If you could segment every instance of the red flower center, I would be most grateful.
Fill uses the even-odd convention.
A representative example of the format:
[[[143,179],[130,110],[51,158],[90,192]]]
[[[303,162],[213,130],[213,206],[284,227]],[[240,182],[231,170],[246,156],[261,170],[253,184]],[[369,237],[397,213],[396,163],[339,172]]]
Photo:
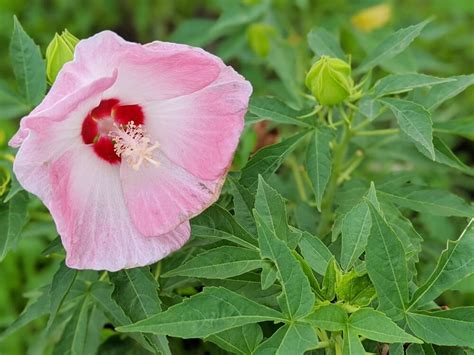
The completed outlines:
[[[114,142],[110,133],[115,131],[120,127],[126,126],[132,122],[136,125],[142,125],[144,121],[144,115],[140,105],[121,105],[119,99],[108,99],[100,101],[102,102],[90,112],[83,121],[81,133],[84,143],[92,146],[96,154],[101,158],[113,164],[121,161],[120,157],[115,151]]]

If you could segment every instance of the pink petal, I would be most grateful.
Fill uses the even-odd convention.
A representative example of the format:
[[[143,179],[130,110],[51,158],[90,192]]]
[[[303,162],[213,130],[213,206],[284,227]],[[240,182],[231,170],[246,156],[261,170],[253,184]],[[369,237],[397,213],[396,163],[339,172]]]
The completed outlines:
[[[152,118],[145,121],[145,125],[151,136],[158,141],[164,153],[175,163],[201,179],[213,180],[218,178],[226,172],[230,164],[244,125],[244,117],[252,89],[250,84],[246,81],[230,67],[222,67],[219,77],[209,86],[191,94],[164,101],[150,101],[144,105],[145,117]]]
[[[106,97],[119,98],[123,103],[136,104],[148,100],[161,100],[188,94],[200,89],[206,86],[218,77],[220,69],[220,63],[215,57],[190,47],[185,51],[178,51],[154,50],[140,44],[126,41],[111,31],[104,31],[80,42],[76,48],[75,61],[82,71],[93,77],[102,76],[106,73],[110,73],[113,68],[118,69],[118,79],[116,85],[107,93]]]
[[[59,158],[62,154],[74,147],[82,145],[81,128],[83,121],[92,107],[96,106],[100,100],[102,92],[114,82],[115,77],[98,79],[65,97],[57,103],[37,114],[32,114],[22,119],[20,128],[9,144],[13,146],[21,146],[16,156],[13,169],[20,184],[28,191],[39,196],[49,208],[51,198],[51,187],[49,181],[49,167],[52,161]]]
[[[82,126],[82,120],[87,116],[88,112],[100,102],[101,96],[105,90],[112,86],[115,81],[118,73],[115,70],[110,77],[100,77],[83,86],[76,88],[70,88],[62,98],[57,101],[51,100],[48,95],[38,107],[20,121],[20,128],[10,141],[9,145],[13,147],[19,147],[28,135],[31,126],[35,126],[40,130],[48,130],[51,122],[67,121],[72,118]]]
[[[186,221],[167,233],[156,237],[145,237],[137,230],[132,222],[125,206],[120,182],[118,166],[99,160],[88,147],[82,146],[65,154],[51,165],[50,183],[54,188],[50,210],[53,216],[67,254],[66,262],[69,267],[80,269],[87,269],[115,271],[120,269],[137,267],[154,263],[180,247],[188,240],[190,233],[189,223]]]
[[[222,178],[210,181],[199,179],[180,167],[171,162],[164,154],[158,153],[154,158],[159,162],[159,166],[144,163],[138,171],[133,170],[126,162],[121,162],[120,174],[127,207],[132,220],[138,230],[143,234],[147,236],[159,235],[171,230],[185,221],[198,214],[214,202],[218,197],[225,178]]]

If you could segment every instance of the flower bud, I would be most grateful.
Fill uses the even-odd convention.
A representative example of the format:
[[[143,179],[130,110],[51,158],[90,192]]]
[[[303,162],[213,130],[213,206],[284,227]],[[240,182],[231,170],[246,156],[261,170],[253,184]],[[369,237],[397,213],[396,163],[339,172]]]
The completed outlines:
[[[53,39],[48,46],[46,52],[46,70],[48,79],[51,84],[53,83],[62,67],[65,63],[71,61],[74,55],[74,48],[80,40],[65,29],[60,36],[56,33]]]
[[[247,37],[250,48],[259,56],[263,58],[267,56],[271,49],[270,38],[274,33],[274,29],[272,26],[260,23],[257,23],[250,25],[247,31]]]
[[[351,68],[349,64],[340,59],[326,56],[322,56],[311,68],[306,77],[306,85],[311,91],[313,95],[321,105],[330,106],[335,105],[340,103],[350,95],[353,86],[353,82],[351,76]]]

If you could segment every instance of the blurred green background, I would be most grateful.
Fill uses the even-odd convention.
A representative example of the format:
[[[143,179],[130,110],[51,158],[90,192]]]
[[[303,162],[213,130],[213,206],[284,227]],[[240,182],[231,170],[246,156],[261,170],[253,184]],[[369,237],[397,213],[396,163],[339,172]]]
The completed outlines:
[[[342,0],[225,0],[221,1],[187,0],[137,0],[105,1],[87,0],[80,1],[60,0],[0,0],[0,188],[2,184],[2,167],[8,170],[10,149],[5,144],[18,126],[18,118],[29,109],[24,107],[8,114],[1,108],[4,92],[14,93],[15,85],[9,61],[8,49],[14,14],[18,17],[24,28],[40,47],[43,53],[54,34],[66,28],[79,38],[85,38],[101,30],[110,29],[127,39],[144,43],[155,40],[171,41],[200,46],[222,57],[225,62],[233,66],[253,83],[255,96],[267,94],[283,97],[296,108],[302,104],[303,80],[312,58],[305,36],[313,26],[322,26],[340,35],[343,48],[352,55],[352,63],[358,63],[377,42],[390,31],[434,17],[433,21],[409,50],[384,64],[383,68],[374,73],[375,78],[383,72],[420,72],[440,76],[451,76],[473,72],[474,54],[474,2],[470,0],[447,1],[443,0],[356,1]],[[36,288],[49,282],[58,265],[58,260],[42,257],[41,253],[57,235],[51,218],[39,201],[31,200],[29,220],[18,247],[0,264],[0,332],[17,317]],[[430,185],[454,191],[468,200],[473,200],[474,183],[472,177],[437,170],[423,160],[416,166],[406,166],[403,157],[406,152],[393,146],[391,151],[383,150],[370,152],[360,173],[374,178],[396,169],[416,170]],[[448,240],[456,238],[463,223],[454,219],[419,214],[410,216],[425,240],[419,266],[419,277],[423,280]],[[38,321],[24,328],[0,343],[0,354],[43,354],[48,345],[41,330],[45,323]],[[241,167],[255,148],[273,142],[286,133],[278,126],[260,125],[255,128],[246,128],[234,164],[235,169]],[[276,177],[273,182],[289,201],[289,208],[295,221],[311,218],[312,208],[301,204],[289,171]],[[474,114],[474,91],[472,87],[440,108],[433,120],[444,121],[454,117],[466,117]],[[452,306],[474,304],[474,278],[457,287],[464,292],[454,291],[446,295],[440,303]],[[447,136],[450,146],[467,164],[474,165],[472,141]],[[374,167],[369,158],[384,160],[387,155],[391,158],[385,164]],[[382,5],[371,12],[360,12],[377,5]]]

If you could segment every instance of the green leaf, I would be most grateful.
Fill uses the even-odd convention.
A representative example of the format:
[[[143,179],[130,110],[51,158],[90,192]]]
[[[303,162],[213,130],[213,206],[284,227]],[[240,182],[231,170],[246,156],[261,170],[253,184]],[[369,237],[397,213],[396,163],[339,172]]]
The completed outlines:
[[[469,75],[463,75],[452,77],[450,78],[455,80],[438,85],[431,89],[426,96],[416,100],[418,102],[429,110],[432,111],[444,102],[449,99],[457,95],[463,91],[470,86],[474,84],[474,73]]]
[[[435,153],[433,143],[433,131],[431,117],[430,113],[422,106],[416,103],[410,101],[390,98],[386,98],[381,101],[389,106],[397,120],[402,131],[413,141],[420,144],[429,152],[431,159],[435,160]]]
[[[350,328],[349,328],[344,331],[344,335],[343,350],[342,355],[361,355],[366,353],[361,341],[355,331]]]
[[[223,288],[206,287],[203,291],[178,304],[171,307],[166,311],[134,324],[117,328],[120,332],[147,332],[185,338],[191,338],[206,337],[212,334],[247,324],[265,321],[283,321],[281,313],[252,301],[238,294]]]
[[[445,310],[433,312],[420,312],[415,313],[409,312],[407,315],[407,321],[410,328],[414,334],[428,343],[451,346],[465,346],[474,348],[474,317],[474,307],[460,307],[449,310]]]
[[[278,307],[277,296],[281,293],[281,289],[280,285],[274,284],[264,290],[261,288],[261,275],[254,273],[249,273],[237,277],[223,280],[207,279],[201,279],[202,283],[206,286],[224,287],[229,290],[237,293],[258,303],[274,308]]]
[[[257,225],[261,257],[270,259],[275,265],[278,271],[279,278],[282,288],[282,293],[278,298],[279,303],[284,313],[292,319],[298,318],[304,316],[309,313],[315,302],[315,297],[311,290],[310,284],[299,263],[294,257],[290,249],[282,240],[278,239],[262,217],[254,210],[255,218]]]
[[[341,48],[337,38],[333,34],[329,32],[325,29],[320,27],[316,27],[309,32],[307,36],[307,40],[310,48],[317,56],[324,56],[324,55],[335,58],[345,59],[345,54]]]
[[[46,90],[46,78],[45,65],[39,48],[23,29],[17,18],[14,16],[14,25],[10,45],[10,57],[16,79],[19,84],[20,91],[28,104],[32,107],[38,104],[43,97]]]
[[[277,191],[267,184],[263,178],[259,175],[259,179],[255,203],[255,208],[257,212],[275,236],[282,240],[293,250],[296,246],[300,237],[299,233],[291,231],[287,223],[287,217],[285,203],[281,195]]]
[[[236,354],[245,355],[253,354],[256,348],[263,338],[262,330],[258,324],[248,324],[243,326],[227,330],[212,335],[205,339],[214,343],[225,350]]]
[[[297,79],[300,77],[299,66],[298,68],[300,54],[295,47],[291,45],[288,41],[276,36],[271,39],[271,49],[267,59],[268,64],[275,72],[279,78],[286,92],[285,92],[280,96],[284,97],[286,102],[297,108],[301,107],[303,99],[303,97],[300,93],[302,92],[302,83]]]
[[[0,106],[2,109],[0,113],[0,120],[7,119],[11,119],[19,117],[27,113],[29,109],[28,105],[21,100],[16,93],[12,92],[3,82],[0,82]]]
[[[330,144],[331,141],[334,137],[334,130],[327,127],[319,127],[313,131],[306,153],[306,168],[312,184],[318,210],[321,211],[321,202],[330,177],[332,168]]]
[[[247,232],[234,218],[229,212],[216,204],[214,204],[203,213],[192,220],[192,229],[191,229],[193,237],[204,238],[208,240],[213,239],[217,242],[225,239],[242,246],[252,249],[256,249],[257,242],[256,238]]]
[[[326,271],[324,275],[321,288],[321,293],[325,300],[332,301],[335,296],[335,291],[336,285],[340,275],[340,271],[336,261],[334,257],[328,262]]]
[[[150,273],[149,268],[141,268],[127,269],[113,273],[109,273],[110,280],[115,286],[112,297],[123,310],[133,323],[161,312],[161,301],[158,296],[158,291],[159,285]],[[171,354],[166,337],[162,336],[147,336],[153,346],[159,351],[164,354]]]
[[[312,313],[305,317],[303,321],[307,322],[313,326],[329,331],[342,331],[345,329],[348,318],[347,314],[341,307],[336,304],[329,303],[320,306]]]
[[[351,272],[340,277],[337,281],[336,290],[337,300],[343,302],[348,305],[358,307],[368,306],[377,294],[367,274],[359,275],[355,270],[351,270]]]
[[[374,93],[376,97],[403,93],[417,88],[436,85],[453,81],[456,79],[446,78],[441,78],[423,74],[413,73],[407,74],[395,74],[386,76],[377,82],[374,87]]]
[[[63,260],[60,265],[58,270],[54,275],[51,287],[50,314],[47,326],[48,330],[49,329],[55,318],[65,298],[72,286],[76,278],[77,274],[77,270],[68,268]]]
[[[433,142],[435,150],[435,160],[437,163],[445,165],[456,169],[464,173],[469,175],[474,176],[474,168],[470,167],[465,164],[460,160],[443,140],[438,137],[434,137]],[[426,149],[421,146],[417,144],[416,146],[419,151],[426,156],[431,159],[430,154]]]
[[[333,256],[325,244],[317,237],[312,235],[307,232],[303,232],[299,245],[302,255],[309,264],[314,271],[321,275],[324,275],[326,271],[329,262]]]
[[[277,278],[277,270],[275,266],[269,263],[264,263],[262,268],[261,277],[261,286],[262,290],[265,290],[272,286],[275,282]]]
[[[253,354],[258,355],[284,355],[288,354],[297,355],[302,355],[308,350],[315,348],[318,343],[318,339],[314,330],[309,324],[291,323],[293,324],[288,324],[281,327],[268,339],[257,348]]]
[[[256,227],[252,212],[255,202],[255,198],[248,189],[241,185],[238,181],[231,177],[229,177],[228,180],[231,184],[231,194],[233,195],[234,211],[234,217],[237,222],[244,227],[247,231],[253,235],[256,235]]]
[[[255,98],[252,98],[249,104],[249,112],[253,114],[263,120],[270,120],[277,123],[284,124],[290,124],[305,127],[310,127],[310,125],[297,117],[302,115],[302,113],[289,107],[279,100],[275,98],[271,97],[259,97]]]
[[[348,326],[359,335],[375,341],[386,343],[403,343],[407,342],[416,343],[422,343],[420,340],[407,333],[389,318],[382,313],[370,308],[363,308],[354,313],[349,317]]]
[[[474,273],[474,219],[471,219],[459,238],[455,241],[448,241],[447,247],[442,253],[438,261],[436,268],[426,282],[418,289],[414,292],[409,309],[417,306],[421,306],[436,298],[444,292],[465,278]]]
[[[341,259],[341,265],[343,269],[347,271],[355,262],[364,251],[365,249],[372,225],[370,211],[367,205],[364,201],[362,201],[354,206],[344,217],[342,221],[341,232],[342,236]]]
[[[102,341],[101,337],[102,335],[102,330],[107,322],[107,318],[102,311],[97,305],[92,305],[90,313],[88,319],[88,323],[84,349],[84,354],[97,354],[99,348]]]
[[[10,250],[15,247],[19,239],[22,230],[27,221],[27,214],[28,194],[25,192],[19,192],[7,203],[0,203],[0,261],[2,261]]]
[[[241,184],[251,189],[256,188],[258,181],[258,176],[261,175],[265,179],[269,178],[278,168],[289,154],[290,154],[302,140],[306,133],[307,132],[301,132],[277,144],[271,145],[259,150],[245,166],[242,170],[240,181]]]
[[[431,189],[425,187],[414,185],[410,185],[395,189],[377,191],[383,196],[386,197],[391,201],[399,206],[411,209],[419,212],[428,213],[433,215],[444,216],[472,217],[474,214],[474,207],[469,205],[461,198],[447,191]]]
[[[389,59],[404,51],[421,32],[426,25],[430,22],[430,20],[426,20],[418,24],[410,26],[406,28],[401,29],[385,38],[365,59],[354,72],[356,74],[361,74],[366,72]]]
[[[224,246],[209,250],[197,255],[180,266],[162,275],[164,277],[182,276],[202,278],[224,279],[240,275],[255,269],[263,267],[264,263],[261,259],[258,251],[240,247],[228,246]]]
[[[374,207],[370,202],[369,207],[371,211],[372,227],[368,240],[366,251],[366,265],[369,276],[377,292],[379,304],[379,309],[395,320],[401,319],[405,309],[405,305],[408,300],[408,273],[404,250],[401,242],[393,230]]]
[[[421,344],[423,345],[417,344],[410,344],[406,349],[405,354],[408,355],[436,355],[436,354],[431,344]],[[453,355],[452,353],[449,354]],[[461,354],[464,355],[465,353]]]
[[[434,131],[437,132],[451,134],[460,136],[474,141],[474,116],[471,116],[463,118],[455,119],[443,122],[434,122]]]
[[[25,308],[22,312],[16,319],[4,332],[0,334],[0,341],[1,341],[28,324],[33,321],[49,313],[50,305],[50,285],[44,287],[39,290],[40,295],[34,299],[30,300]]]
[[[53,355],[65,355],[69,354],[74,355],[80,355],[84,353],[88,323],[89,310],[89,299],[86,294],[76,307],[75,311],[72,317],[68,322],[65,328],[60,340],[56,345],[53,352]]]
[[[112,285],[104,282],[94,282],[90,289],[90,295],[96,306],[97,304],[115,326],[128,325],[132,323],[131,319],[126,315],[124,311],[116,302],[112,297],[112,293],[114,289]],[[155,351],[144,337],[142,334],[130,334],[130,337],[134,338],[138,343],[151,352]]]

